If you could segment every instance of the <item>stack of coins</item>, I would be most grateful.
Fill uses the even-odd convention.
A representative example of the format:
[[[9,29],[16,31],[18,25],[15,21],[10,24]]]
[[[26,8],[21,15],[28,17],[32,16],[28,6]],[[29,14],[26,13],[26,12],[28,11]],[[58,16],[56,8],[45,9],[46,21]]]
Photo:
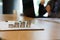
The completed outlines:
[[[30,28],[31,24],[31,23],[30,19],[29,21],[19,21],[19,27],[22,28]]]
[[[20,21],[20,28],[25,28],[25,21],[23,22]]]
[[[29,21],[31,20],[27,21],[26,27],[29,28],[31,27],[31,21]]]
[[[19,28],[19,22],[15,22],[14,27]]]
[[[9,24],[9,28],[13,28],[15,26],[13,24]]]

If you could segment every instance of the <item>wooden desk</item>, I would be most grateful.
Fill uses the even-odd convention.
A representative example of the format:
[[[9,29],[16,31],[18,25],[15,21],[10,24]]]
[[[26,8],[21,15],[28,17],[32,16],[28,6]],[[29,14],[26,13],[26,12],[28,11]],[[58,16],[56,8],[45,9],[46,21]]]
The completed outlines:
[[[45,30],[42,31],[0,31],[0,37],[2,37],[3,39],[6,39],[6,40],[60,40],[60,19],[57,20],[57,19],[51,19],[51,20],[49,19],[49,20],[46,20],[44,18],[42,19],[42,18],[39,18],[39,19],[33,19],[34,18],[24,17],[24,20],[33,20],[35,24],[36,23],[35,25],[32,26],[38,26],[38,27],[43,27]],[[2,18],[2,19],[0,18],[1,20],[15,20],[15,18],[14,18],[15,16],[14,17],[12,16],[10,17],[11,19],[9,19],[8,15],[7,16],[3,16],[4,18]],[[56,21],[53,21],[53,20],[56,20]],[[38,25],[36,25],[37,23]],[[6,18],[5,17],[6,17]],[[57,21],[57,22],[56,21]]]
[[[17,17],[17,15],[15,14],[0,14],[0,21],[16,21]]]
[[[17,21],[17,15],[15,14],[0,14],[0,21]],[[24,15],[23,20],[28,21],[29,20],[33,20],[35,18],[25,17]]]
[[[60,24],[52,23],[51,24],[49,23],[40,24],[40,25],[43,25],[45,30],[44,31],[0,31],[0,37],[7,40],[60,40]],[[43,23],[43,22],[40,22]],[[46,24],[46,25],[45,25]],[[41,27],[41,26],[40,26]]]

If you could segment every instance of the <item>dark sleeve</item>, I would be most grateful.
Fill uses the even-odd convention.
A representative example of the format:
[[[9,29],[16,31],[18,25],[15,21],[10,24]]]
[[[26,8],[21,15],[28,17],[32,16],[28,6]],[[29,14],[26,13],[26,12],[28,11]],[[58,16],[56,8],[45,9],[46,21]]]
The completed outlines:
[[[44,15],[47,11],[45,7],[43,7],[45,6],[40,4],[39,7],[39,13],[40,15]]]

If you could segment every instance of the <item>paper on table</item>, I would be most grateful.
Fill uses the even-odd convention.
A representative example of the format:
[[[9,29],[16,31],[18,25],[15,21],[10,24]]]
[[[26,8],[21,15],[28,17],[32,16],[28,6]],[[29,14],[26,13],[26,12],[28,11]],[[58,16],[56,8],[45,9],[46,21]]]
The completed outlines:
[[[39,23],[37,28],[37,24],[32,24],[31,27],[27,27],[21,28],[20,27],[16,28],[9,28],[9,24],[13,24],[14,26],[15,22],[14,21],[10,21],[6,22],[2,21],[4,22],[0,22],[0,30],[13,30],[24,29],[44,29],[41,27],[39,27]],[[34,25],[36,26],[33,26]]]

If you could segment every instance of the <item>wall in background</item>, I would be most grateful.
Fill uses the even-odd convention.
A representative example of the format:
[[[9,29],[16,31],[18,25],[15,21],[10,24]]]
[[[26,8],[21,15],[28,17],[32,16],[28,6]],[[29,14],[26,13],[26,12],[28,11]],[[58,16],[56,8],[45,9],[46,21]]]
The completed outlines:
[[[2,13],[3,9],[2,11],[3,7],[3,3],[2,0],[0,0],[0,14],[2,14]]]
[[[19,13],[23,13],[23,9],[22,0],[14,0],[14,10],[15,10]]]

